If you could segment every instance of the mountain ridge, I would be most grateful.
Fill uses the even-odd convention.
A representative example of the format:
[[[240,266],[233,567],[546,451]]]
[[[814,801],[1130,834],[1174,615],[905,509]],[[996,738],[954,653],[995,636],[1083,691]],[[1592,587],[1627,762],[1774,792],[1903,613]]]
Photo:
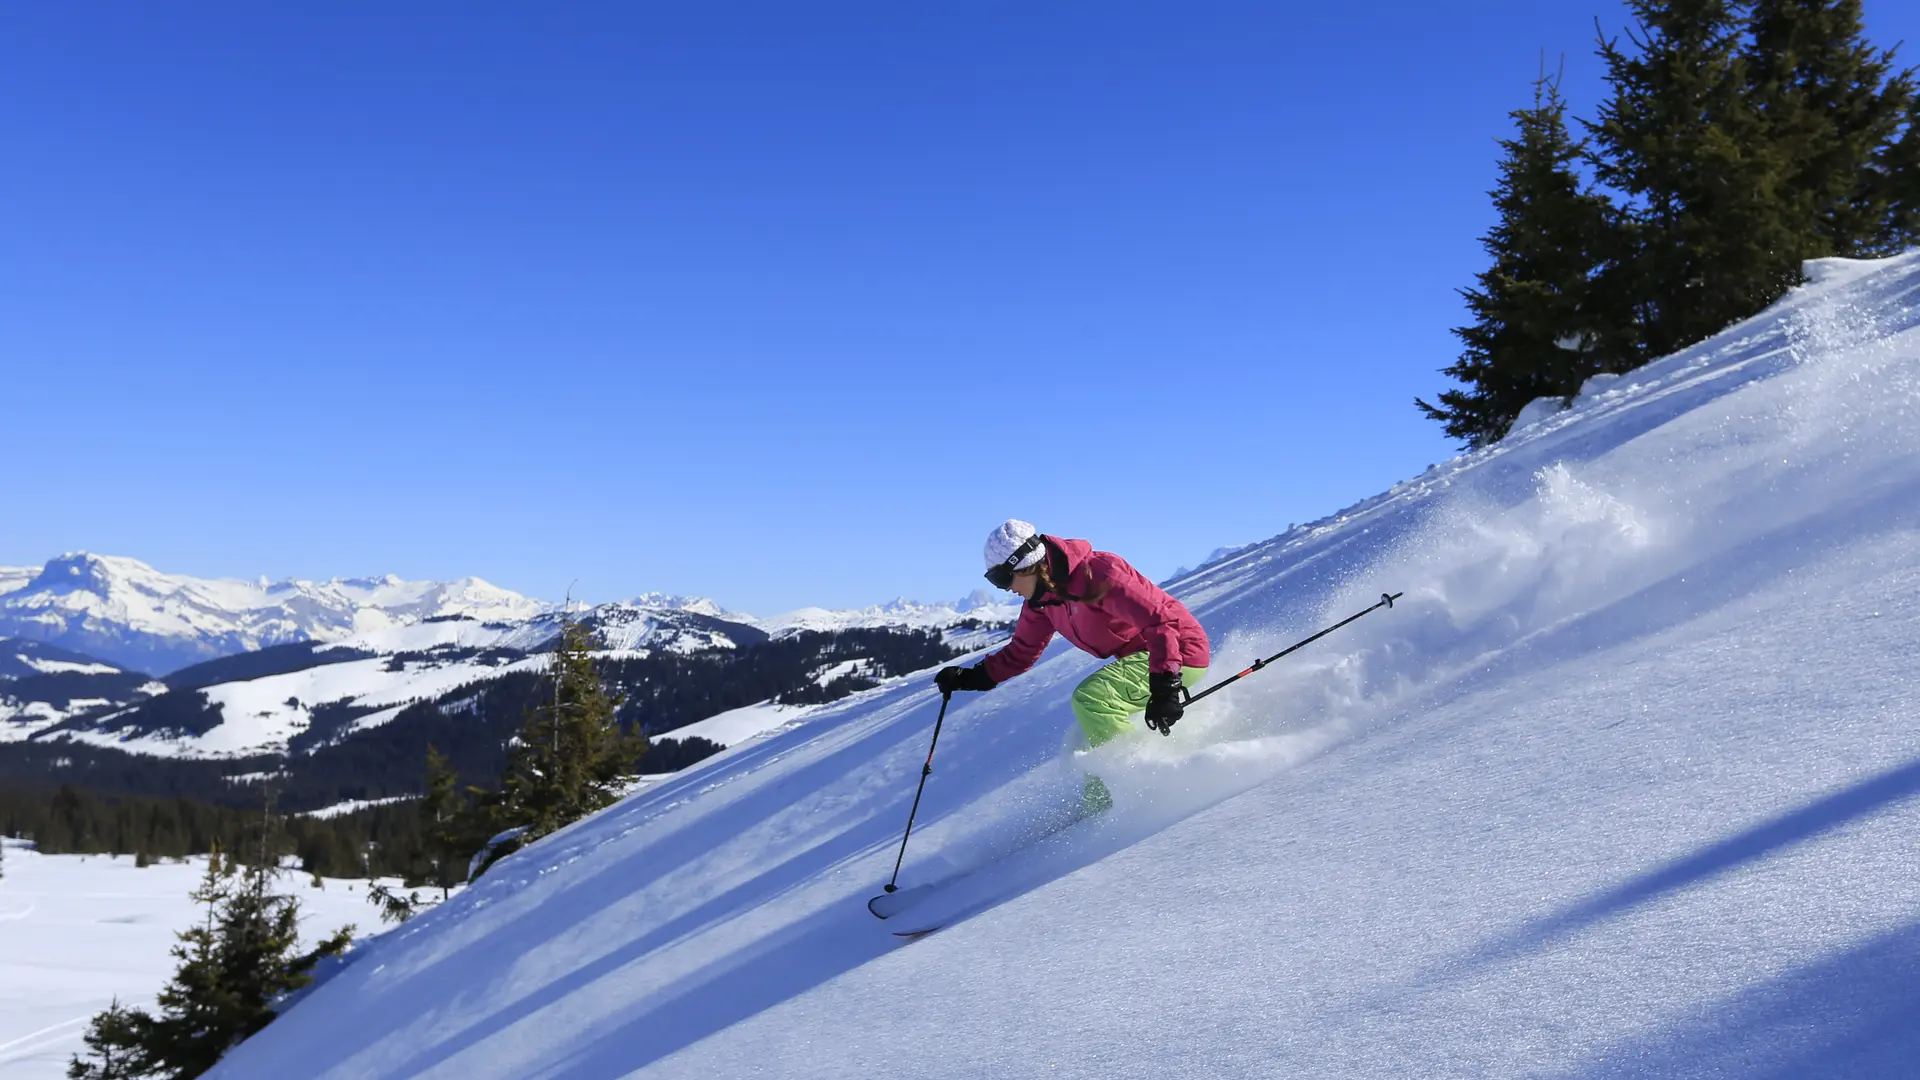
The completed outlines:
[[[519,627],[519,647],[529,647],[550,631],[561,605],[528,597],[472,576],[442,581],[411,581],[392,575],[324,580],[204,578],[162,572],[136,558],[80,552],[65,553],[36,568],[0,567],[0,637],[30,640],[98,658],[118,667],[161,675],[208,660],[299,642],[346,643],[389,637],[438,620],[460,619]],[[1018,607],[978,593],[956,602],[928,604],[904,599],[847,611],[811,607],[766,618],[726,609],[711,599],[645,592],[629,599],[573,608],[602,624],[612,647],[635,648],[654,640],[663,629],[688,636],[689,647],[727,647],[735,637],[776,636],[808,630],[890,626],[936,629],[969,620],[1010,621]]]

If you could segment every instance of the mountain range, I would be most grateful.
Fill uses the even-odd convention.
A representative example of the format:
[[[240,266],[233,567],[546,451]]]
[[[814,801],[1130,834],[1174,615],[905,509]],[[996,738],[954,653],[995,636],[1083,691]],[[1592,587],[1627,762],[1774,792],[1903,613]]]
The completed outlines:
[[[440,617],[459,616],[485,621],[523,621],[551,607],[473,577],[447,582],[408,582],[393,576],[329,581],[208,579],[163,573],[136,559],[77,552],[54,558],[38,569],[0,568],[0,637],[30,639],[98,658],[119,667],[162,674],[201,661],[270,646],[303,641],[329,641]]]
[[[472,576],[449,581],[408,581],[392,576],[321,581],[210,579],[164,573],[137,559],[78,552],[55,557],[40,568],[0,567],[0,637],[28,640],[105,662],[121,669],[163,675],[200,662],[285,644],[371,642],[372,649],[406,638],[406,628],[460,618],[505,630],[522,646],[527,636],[549,636],[558,604],[529,598]],[[1017,609],[982,591],[955,603],[927,604],[904,600],[848,611],[809,608],[767,619],[726,610],[711,600],[654,593],[585,609],[600,626],[610,648],[638,648],[667,633],[675,639],[668,647],[701,648],[797,631],[889,626],[939,628],[971,618],[1005,622]]]
[[[416,793],[425,746],[435,745],[476,781],[488,780],[536,697],[564,611],[471,577],[450,582],[412,582],[393,577],[320,582],[212,580],[165,574],[135,559],[75,553],[33,570],[0,570],[0,636],[0,776],[43,785],[60,781],[129,794],[185,794],[218,802],[248,798],[251,786],[270,781],[292,807]],[[947,605],[897,601],[848,611],[808,608],[769,619],[726,610],[710,600],[651,592],[622,602],[572,608],[571,615],[599,632],[602,677],[625,699],[620,718],[655,736],[719,718],[657,748],[646,768],[665,771],[813,708],[951,658],[1003,634],[1018,610],[983,593]]]

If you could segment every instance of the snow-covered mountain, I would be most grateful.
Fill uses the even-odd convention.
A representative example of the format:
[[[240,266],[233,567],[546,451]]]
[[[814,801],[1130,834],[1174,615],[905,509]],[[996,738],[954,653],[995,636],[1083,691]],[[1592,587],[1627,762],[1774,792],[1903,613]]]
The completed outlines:
[[[0,566],[0,597],[23,587],[40,573],[37,568]]]
[[[776,636],[801,630],[835,630],[887,626],[898,626],[922,629],[943,629],[970,621],[994,625],[1009,625],[1018,618],[1020,601],[1010,594],[978,590],[958,602],[929,604],[901,598],[888,603],[856,609],[831,610],[815,607],[803,608],[764,620],[754,620],[754,624]]]
[[[1912,1076],[1920,1054],[1920,880],[1913,858],[1920,808],[1920,253],[1879,263],[1814,263],[1812,281],[1763,314],[1336,515],[1244,549],[1172,583],[1214,637],[1216,678],[1398,590],[1403,599],[1191,709],[1169,739],[1140,734],[1077,757],[1066,752],[1071,690],[1098,662],[1059,646],[1020,680],[943,706],[924,678],[898,680],[750,740],[513,855],[458,898],[368,944],[342,972],[224,1060],[209,1077],[409,1078],[1171,1076],[1439,1077]],[[945,719],[900,882],[944,882],[910,919],[946,928],[909,944],[864,906],[891,873],[938,714]],[[1114,792],[1114,810],[1034,844],[1091,770]]]
[[[386,724],[410,706],[545,666],[541,654],[558,635],[563,611],[471,578],[449,583],[408,582],[393,578],[277,583],[198,579],[161,573],[136,560],[80,554],[53,560],[0,600],[0,623],[22,636],[0,639],[0,677],[33,675],[0,687],[0,743],[46,738],[159,757],[239,759],[313,751]],[[691,654],[744,648],[810,631],[939,630],[962,647],[995,638],[1018,612],[979,595],[954,604],[929,605],[903,601],[845,613],[814,608],[769,619],[729,611],[708,599],[650,593],[625,601],[573,608],[566,613],[599,631],[611,662],[634,661],[655,653]],[[167,672],[160,681],[69,651],[78,647],[108,658],[137,657],[146,669]]]
[[[325,581],[206,579],[163,573],[133,558],[75,553],[52,560],[40,569],[0,568],[0,636],[32,640],[92,655],[126,669],[162,674],[206,660],[294,642],[336,642],[385,652],[411,636],[438,639],[433,632],[415,629],[437,620],[464,619],[487,625],[500,643],[531,649],[553,635],[560,605],[530,599],[471,576],[450,582],[406,581],[393,577]],[[1009,623],[1018,609],[979,593],[952,604],[925,604],[904,600],[846,612],[810,608],[767,619],[727,610],[708,599],[649,593],[624,601],[574,609],[574,614],[599,627],[611,648],[655,647],[685,651],[734,645],[806,630],[837,630],[894,626],[937,630],[965,622]]]
[[[484,621],[527,620],[548,606],[473,577],[447,582],[408,582],[392,576],[374,579],[336,579],[327,582],[206,579],[162,573],[136,559],[73,553],[52,560],[11,589],[0,593],[0,635],[38,640],[89,654],[129,669],[163,673],[206,659],[296,641],[329,641],[430,619],[459,616]]]

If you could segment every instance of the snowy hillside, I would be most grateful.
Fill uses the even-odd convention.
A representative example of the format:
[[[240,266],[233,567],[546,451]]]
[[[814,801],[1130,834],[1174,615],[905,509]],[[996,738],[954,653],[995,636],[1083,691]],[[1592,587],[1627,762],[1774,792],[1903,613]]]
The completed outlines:
[[[462,616],[479,620],[525,620],[547,606],[472,577],[450,582],[407,582],[392,576],[376,579],[337,579],[325,582],[213,580],[166,574],[134,559],[74,553],[50,561],[24,581],[0,574],[0,636],[31,638],[87,653],[127,668],[164,673],[198,661],[276,644],[309,640],[326,641],[437,617]]]
[[[0,638],[0,682],[51,674],[111,674],[121,670],[91,657],[32,640],[8,638]]]
[[[113,708],[166,689],[139,672],[128,672],[90,657],[30,639],[0,638],[0,743],[18,741],[84,713]]]
[[[547,670],[546,648],[558,633],[558,613],[511,624],[449,617],[365,632],[324,644],[293,643],[194,665],[157,682],[138,675],[93,674],[82,683],[77,673],[0,683],[0,742],[36,738],[166,758],[238,758],[315,752],[391,722],[412,705],[439,700],[443,715],[472,713],[476,697],[502,678]],[[617,602],[576,614],[599,630],[607,648],[598,654],[603,670],[617,679],[621,667],[657,654],[728,655],[814,626],[762,628],[758,622],[730,622],[692,610]],[[915,606],[915,614],[943,610],[953,617],[926,621],[954,626],[948,636],[958,650],[1005,636],[1002,624],[975,625],[951,610]],[[815,683],[865,670],[849,660],[825,668]],[[728,721],[713,729],[741,739],[760,729]],[[863,628],[861,616],[826,621],[834,633]],[[765,703],[769,716],[789,710]]]
[[[1621,379],[1486,451],[1449,462],[1331,518],[1243,550],[1175,583],[1215,638],[1221,675],[1395,589],[1405,599],[1193,709],[1171,738],[1122,739],[1081,760],[1062,753],[1070,690],[1095,662],[1059,648],[1027,677],[952,705],[902,879],[908,885],[983,866],[930,904],[955,922],[907,945],[863,908],[889,872],[939,701],[923,681],[885,685],[725,753],[513,856],[470,892],[387,937],[216,1070],[215,1077],[1195,1076],[1903,1076],[1920,1060],[1920,874],[1914,856],[1920,806],[1920,254],[1883,263],[1818,263],[1815,282],[1714,339]],[[1104,775],[1118,802],[1111,813],[995,863],[1071,798],[1082,768]]]

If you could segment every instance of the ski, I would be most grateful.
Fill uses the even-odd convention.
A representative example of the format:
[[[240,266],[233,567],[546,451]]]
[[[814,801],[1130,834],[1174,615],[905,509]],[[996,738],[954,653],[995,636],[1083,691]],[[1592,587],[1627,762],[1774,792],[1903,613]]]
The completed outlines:
[[[869,911],[878,918],[887,919],[904,911],[939,888],[949,878],[891,892],[884,892],[871,898],[868,902]]]
[[[905,927],[891,931],[897,937],[912,941],[1044,883],[1071,866],[1080,835],[1102,824],[1103,813],[1089,816],[1079,816],[983,863],[939,880],[874,896],[868,902],[869,911],[882,920],[899,918]]]

